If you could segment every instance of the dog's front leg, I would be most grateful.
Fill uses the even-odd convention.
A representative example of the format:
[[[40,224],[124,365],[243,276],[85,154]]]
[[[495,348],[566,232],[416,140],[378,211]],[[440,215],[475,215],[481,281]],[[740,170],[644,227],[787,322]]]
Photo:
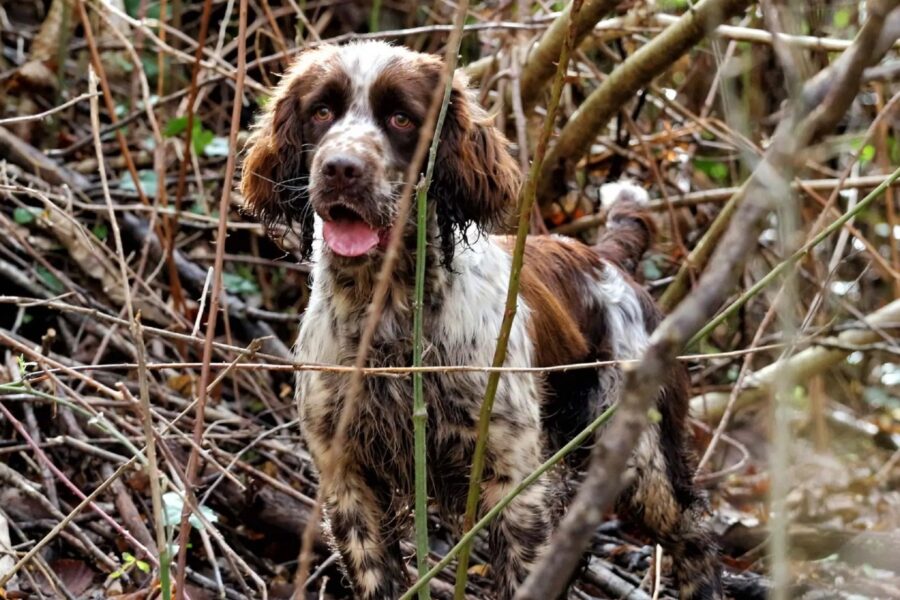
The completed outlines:
[[[335,548],[340,555],[356,597],[366,600],[396,599],[403,590],[407,580],[400,553],[398,538],[392,526],[393,519],[386,512],[386,501],[372,488],[354,467],[342,469],[330,482],[325,493],[326,522],[331,534]]]
[[[493,574],[498,600],[510,600],[533,564],[545,549],[550,527],[546,484],[542,477],[515,497],[490,525],[489,532]],[[540,435],[537,427],[528,427],[523,431],[511,429],[501,422],[491,426],[488,454],[490,458],[487,467],[490,474],[483,484],[482,510],[486,512],[510,492],[528,475],[539,467],[541,454]]]

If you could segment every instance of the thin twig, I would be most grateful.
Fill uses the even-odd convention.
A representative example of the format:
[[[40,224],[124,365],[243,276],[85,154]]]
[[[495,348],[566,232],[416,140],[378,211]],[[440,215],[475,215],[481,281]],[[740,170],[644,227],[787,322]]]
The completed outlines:
[[[414,312],[413,335],[413,366],[421,367],[423,363],[423,341],[424,297],[426,261],[428,194],[432,180],[441,136],[453,86],[452,74],[446,80],[429,152],[424,179],[418,183],[416,192],[417,230],[415,275],[413,308]],[[415,505],[414,513],[417,569],[419,577],[423,577],[428,569],[427,453],[426,435],[427,413],[423,388],[423,374],[418,372],[413,374],[414,473]],[[458,5],[451,40],[448,44],[448,53],[458,54],[462,31],[468,9],[468,0],[464,0]],[[430,590],[427,584],[419,592],[419,600],[429,600]],[[373,10],[373,23],[377,25],[377,11]]]
[[[222,275],[226,235],[225,219],[221,218],[217,233],[216,254],[213,269],[213,281],[209,312],[203,349],[203,362],[197,391],[198,395],[193,432],[194,445],[191,450],[185,473],[185,489],[194,490],[200,459],[198,449],[202,444],[204,425],[204,416],[208,392],[207,387],[211,378],[211,361],[218,314],[218,307],[222,286]],[[240,0],[238,22],[238,54],[237,71],[229,137],[229,148],[219,205],[219,214],[223,216],[228,213],[232,189],[232,182],[235,170],[237,152],[237,135],[240,128],[244,77],[246,69],[246,28],[248,5],[248,0]],[[179,530],[178,569],[176,576],[176,600],[183,600],[185,592],[184,583],[188,534],[190,530],[189,517],[191,513],[190,503],[185,502]]]
[[[78,103],[86,99],[92,98],[95,94],[88,92],[79,95],[60,105],[39,113],[29,115],[25,115],[0,119],[0,126],[32,121],[38,120],[42,120],[52,115]]]
[[[169,600],[171,593],[168,570],[169,560],[164,531],[160,482],[157,460],[155,439],[151,416],[145,348],[140,324],[135,315],[123,244],[121,234],[110,194],[100,136],[99,105],[96,96],[97,77],[92,68],[89,68],[89,83],[92,96],[90,103],[91,121],[100,176],[119,265],[121,284],[138,366],[140,406],[145,438],[148,473],[150,482],[152,507],[159,561],[161,590],[164,600]]]

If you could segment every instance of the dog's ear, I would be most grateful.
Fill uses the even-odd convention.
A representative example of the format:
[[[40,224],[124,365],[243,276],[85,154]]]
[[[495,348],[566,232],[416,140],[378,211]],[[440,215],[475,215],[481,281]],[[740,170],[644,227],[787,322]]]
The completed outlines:
[[[459,72],[455,77],[446,119],[442,132],[432,189],[437,205],[437,211],[443,237],[447,238],[451,227],[462,233],[472,223],[484,230],[499,223],[509,211],[514,210],[521,180],[520,167],[510,154],[506,137],[494,126],[491,119],[470,94],[465,77]]]
[[[276,226],[289,226],[296,221],[300,223],[301,255],[307,259],[312,251],[313,217],[308,205],[308,172],[304,146],[303,124],[301,114],[301,98],[309,83],[308,71],[309,57],[302,53],[274,91],[272,97],[258,118],[247,144],[241,179],[241,189],[246,211],[258,218],[269,231]]]

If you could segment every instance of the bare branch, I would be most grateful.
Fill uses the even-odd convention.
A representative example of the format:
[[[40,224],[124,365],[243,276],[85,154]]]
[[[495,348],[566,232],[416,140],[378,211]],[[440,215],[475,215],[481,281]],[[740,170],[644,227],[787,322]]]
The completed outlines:
[[[601,129],[618,110],[641,89],[706,36],[708,32],[730,17],[743,11],[749,5],[749,0],[702,0],[677,21],[619,65],[609,76],[583,103],[563,128],[555,144],[550,150],[542,166],[541,181],[538,198],[542,206],[552,199],[559,170],[575,163],[588,151],[593,140]],[[523,79],[523,94],[526,87]]]
[[[651,408],[683,345],[715,312],[737,283],[744,264],[756,242],[763,219],[776,198],[790,197],[788,184],[804,150],[815,134],[831,123],[838,112],[843,114],[856,94],[862,72],[872,56],[888,10],[898,3],[873,5],[870,16],[851,46],[835,63],[840,69],[832,71],[830,80],[841,82],[841,93],[825,94],[823,103],[810,119],[802,119],[803,136],[787,135],[807,113],[796,109],[780,124],[772,147],[746,184],[748,201],[743,204],[712,258],[697,287],[655,331],[642,358],[637,364],[624,367],[625,383],[618,413],[608,430],[597,439],[589,472],[569,510],[552,539],[550,548],[528,577],[517,598],[521,600],[536,600],[557,597],[564,588],[604,512],[628,483],[623,476],[630,456],[647,424],[647,412]],[[822,84],[817,75],[804,88],[804,96]]]

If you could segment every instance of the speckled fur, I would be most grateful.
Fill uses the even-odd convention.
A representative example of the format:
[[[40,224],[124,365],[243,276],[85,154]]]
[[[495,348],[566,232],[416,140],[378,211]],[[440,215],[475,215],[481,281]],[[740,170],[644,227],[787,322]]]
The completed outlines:
[[[351,152],[365,159],[368,171],[359,198],[340,198],[373,225],[393,220],[399,179],[410,153],[409,145],[385,132],[374,87],[387,87],[391,93],[413,95],[416,106],[428,105],[437,59],[379,43],[362,43],[339,48],[327,47],[304,53],[278,88],[252,139],[241,186],[250,209],[268,222],[299,220],[313,260],[312,292],[297,341],[296,358],[302,362],[353,365],[382,254],[376,249],[365,260],[343,260],[321,244],[321,216],[335,200],[316,180],[322,159],[331,154]],[[425,307],[425,362],[429,365],[489,365],[502,319],[511,260],[509,238],[491,237],[483,231],[513,204],[520,176],[503,138],[469,96],[463,80],[457,78],[429,203]],[[346,373],[303,371],[296,378],[304,440],[317,464],[337,465],[323,490],[327,528],[357,597],[368,599],[396,598],[408,585],[398,542],[408,533],[413,487],[412,385],[408,378],[369,377],[355,402],[345,447],[333,447],[336,424],[350,392]],[[506,366],[522,367],[639,356],[660,316],[648,295],[629,274],[649,242],[652,227],[633,189],[611,208],[608,235],[594,248],[559,237],[530,237],[517,314],[510,336]],[[721,598],[716,549],[702,523],[703,497],[693,486],[685,433],[687,378],[681,369],[672,372],[657,405],[663,419],[646,433],[632,459],[633,484],[620,499],[620,510],[654,535],[673,556],[682,597],[699,600]],[[481,510],[487,510],[616,398],[622,376],[617,368],[551,374],[503,374],[491,419]],[[429,494],[451,527],[463,511],[478,414],[487,379],[485,372],[426,373],[423,384],[428,411]],[[492,570],[498,598],[508,600],[545,547],[553,515],[550,482],[544,478],[519,495],[490,526]],[[406,224],[403,250],[367,360],[369,366],[408,366],[412,359],[413,222]],[[303,122],[316,89],[334,84],[344,96],[338,118],[326,132]],[[286,180],[307,183],[288,197],[283,194]],[[403,75],[393,84],[383,78],[389,70]],[[583,466],[575,457],[569,462],[574,471]]]

